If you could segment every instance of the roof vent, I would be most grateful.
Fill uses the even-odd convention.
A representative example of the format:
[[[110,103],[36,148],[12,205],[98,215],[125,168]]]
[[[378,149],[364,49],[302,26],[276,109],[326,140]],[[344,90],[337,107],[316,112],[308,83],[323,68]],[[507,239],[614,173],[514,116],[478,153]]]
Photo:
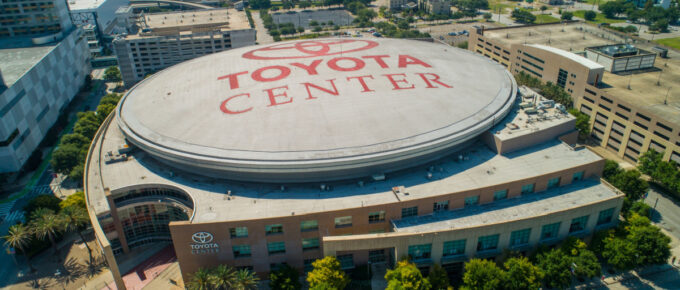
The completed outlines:
[[[284,185],[281,185],[280,187],[280,191],[285,191],[285,189],[286,189]]]
[[[385,180],[385,174],[381,173],[377,174],[373,174],[372,176],[372,179],[375,181],[381,181]]]
[[[363,187],[364,186],[364,182],[362,181],[358,181],[357,184],[359,187]]]
[[[426,176],[427,179],[432,179],[433,178],[433,174],[430,172],[428,172]]]

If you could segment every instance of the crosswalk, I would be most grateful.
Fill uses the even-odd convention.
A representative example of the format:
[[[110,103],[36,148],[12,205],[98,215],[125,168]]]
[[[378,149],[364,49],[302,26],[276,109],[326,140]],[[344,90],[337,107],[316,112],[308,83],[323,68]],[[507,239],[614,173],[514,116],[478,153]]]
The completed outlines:
[[[0,205],[0,220],[3,218],[8,216],[13,207],[16,202],[16,200],[14,200],[1,204]]]
[[[51,194],[58,193],[60,188],[59,189],[59,185],[44,185],[40,186],[35,186],[32,190],[32,194],[34,195]]]
[[[12,224],[16,221],[24,221],[24,212],[21,210],[16,210],[18,211],[14,211],[7,216],[4,221],[6,223]]]

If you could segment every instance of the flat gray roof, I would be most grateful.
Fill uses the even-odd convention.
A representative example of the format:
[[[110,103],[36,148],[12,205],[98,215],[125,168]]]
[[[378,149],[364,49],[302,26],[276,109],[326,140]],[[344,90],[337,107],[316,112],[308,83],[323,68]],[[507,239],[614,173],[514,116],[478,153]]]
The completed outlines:
[[[475,206],[467,207],[459,210],[447,211],[435,214],[402,219],[393,221],[395,232],[401,232],[414,233],[467,228],[537,217],[584,206],[590,204],[615,198],[621,193],[597,180],[587,179],[569,185],[555,188],[542,192],[522,195],[518,197]]]
[[[602,90],[631,104],[647,110],[675,124],[680,123],[680,53],[676,50],[668,49],[668,58],[656,58],[654,69],[626,74],[616,74],[605,71],[602,80]],[[585,23],[571,23],[547,25],[512,27],[484,31],[484,36],[508,44],[538,44],[575,52],[583,51],[587,48],[597,46],[626,43],[626,40],[616,34]],[[631,44],[639,48],[650,52],[657,44],[653,42],[638,41]]]
[[[320,191],[320,183],[288,184],[283,192],[278,184],[234,182],[190,174],[172,169],[140,150],[136,150],[126,162],[104,164],[104,155],[109,151],[115,151],[125,140],[114,119],[113,124],[105,128],[104,135],[93,143],[95,155],[90,161],[87,189],[89,202],[94,208],[97,215],[109,212],[103,188],[110,188],[113,194],[123,192],[132,187],[151,187],[161,185],[177,188],[188,193],[193,198],[195,209],[191,223],[246,220],[315,213],[377,205],[453,193],[515,181],[598,161],[602,158],[587,149],[576,150],[558,141],[553,141],[505,155],[497,155],[479,142],[462,152],[463,160],[458,162],[458,155],[441,159],[432,166],[432,180],[426,178],[428,167],[422,166],[388,175],[386,181],[371,181],[367,178],[360,179],[366,183],[361,188],[356,180],[330,183],[332,191]],[[397,186],[404,186],[409,195],[395,196],[391,189]],[[232,191],[231,200],[227,199],[226,190]]]
[[[254,180],[319,180],[308,171],[320,172],[327,181],[336,175],[350,176],[369,167],[379,173],[392,171],[395,164],[443,151],[477,136],[488,129],[505,116],[515,97],[516,85],[511,75],[500,65],[468,51],[440,44],[394,39],[351,39],[329,38],[325,39],[286,42],[228,50],[182,63],[155,74],[130,90],[119,106],[119,124],[132,142],[159,157],[187,166],[204,166],[230,174],[233,179]],[[280,177],[291,172],[296,175]]]
[[[30,39],[17,38],[15,39],[6,39],[0,40],[0,70],[6,85],[10,87],[24,75],[28,71],[45,57],[51,50],[55,48],[57,44],[38,46],[30,46]]]

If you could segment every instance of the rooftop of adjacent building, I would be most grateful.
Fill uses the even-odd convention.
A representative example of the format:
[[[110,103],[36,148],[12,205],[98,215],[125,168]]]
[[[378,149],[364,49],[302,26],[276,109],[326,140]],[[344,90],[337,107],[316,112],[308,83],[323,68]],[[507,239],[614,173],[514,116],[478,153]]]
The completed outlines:
[[[655,68],[643,71],[634,71],[627,73],[615,73],[605,72],[600,88],[604,91],[630,104],[635,105],[674,123],[680,123],[680,52],[668,49],[668,58],[656,57]],[[626,43],[625,39],[609,31],[583,23],[561,24],[513,27],[488,30],[484,31],[484,36],[509,45],[516,44],[538,44],[545,45],[571,52],[581,52],[590,47]],[[637,40],[633,45],[638,48],[651,52],[656,44],[643,40]]]
[[[514,221],[556,213],[619,197],[622,193],[609,185],[593,179],[586,179],[566,186],[558,187],[541,192],[521,195],[517,197],[480,205],[467,207],[459,210],[447,211],[430,215],[407,218],[393,221],[395,232],[413,233],[430,232],[451,229],[468,228]]]
[[[10,87],[34,66],[44,58],[58,43],[51,43],[46,45],[34,46],[31,41],[32,37],[13,37],[11,38],[0,38],[0,71],[7,87]]]
[[[109,0],[68,0],[68,6],[70,11],[72,12],[93,11],[100,7],[102,5]]]
[[[525,86],[520,86],[519,89],[521,94],[518,98],[517,102],[504,121],[500,123],[491,129],[495,136],[502,140],[517,138],[529,134],[555,126],[569,122],[575,118],[564,110],[558,109],[556,103],[545,98],[536,92]]]
[[[148,29],[171,28],[189,28],[195,26],[200,26],[213,25],[217,28],[226,28],[234,30],[239,29],[245,29],[250,28],[248,20],[244,12],[226,8],[220,9],[196,10],[162,13],[144,14],[142,20],[141,15],[139,22],[142,29],[148,28]]]
[[[110,210],[103,189],[108,188],[115,193],[126,188],[164,185],[178,188],[190,194],[194,202],[195,209],[192,223],[202,222],[267,218],[323,212],[413,200],[498,185],[599,161],[600,157],[585,148],[574,148],[555,140],[500,156],[478,142],[463,151],[441,159],[428,165],[412,168],[387,175],[385,181],[372,181],[370,177],[361,180],[353,180],[327,183],[326,187],[332,190],[321,190],[321,183],[295,184],[286,184],[283,191],[280,184],[251,183],[220,180],[179,171],[162,164],[141,150],[135,150],[125,161],[108,164],[104,162],[106,152],[117,150],[120,145],[125,143],[124,136],[114,120],[102,131],[103,135],[94,142],[92,149],[96,157],[92,159],[87,172],[87,185],[88,199],[97,214],[104,214]],[[393,188],[403,186],[406,194],[393,192]]]

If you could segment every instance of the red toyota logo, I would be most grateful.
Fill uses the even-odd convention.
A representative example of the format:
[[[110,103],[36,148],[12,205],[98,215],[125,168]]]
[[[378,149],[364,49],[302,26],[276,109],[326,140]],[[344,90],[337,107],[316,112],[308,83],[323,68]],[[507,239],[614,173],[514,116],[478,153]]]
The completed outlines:
[[[377,42],[366,40],[344,39],[338,40],[334,39],[332,40],[314,40],[279,44],[253,50],[243,54],[244,58],[260,60],[295,59],[334,55],[365,50],[378,46]]]

